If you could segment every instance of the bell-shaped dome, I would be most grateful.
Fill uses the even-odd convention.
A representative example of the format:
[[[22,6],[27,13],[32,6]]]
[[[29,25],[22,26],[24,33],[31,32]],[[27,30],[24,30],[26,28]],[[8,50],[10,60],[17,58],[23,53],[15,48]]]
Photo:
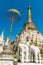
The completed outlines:
[[[24,24],[23,29],[24,31],[25,28],[33,30],[36,30],[36,28],[34,24],[31,19],[31,9],[29,4],[28,11],[28,21]]]

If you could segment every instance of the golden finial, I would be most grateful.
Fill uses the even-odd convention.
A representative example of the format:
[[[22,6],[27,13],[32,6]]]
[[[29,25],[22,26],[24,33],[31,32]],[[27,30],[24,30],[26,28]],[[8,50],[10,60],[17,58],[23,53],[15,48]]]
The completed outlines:
[[[31,8],[29,4],[28,11],[28,19],[31,19]]]

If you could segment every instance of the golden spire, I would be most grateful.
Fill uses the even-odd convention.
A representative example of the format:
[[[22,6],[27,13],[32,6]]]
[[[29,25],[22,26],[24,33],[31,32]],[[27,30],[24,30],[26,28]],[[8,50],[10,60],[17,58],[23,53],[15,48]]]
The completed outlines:
[[[31,8],[29,4],[28,11],[28,17],[30,23],[31,21]]]

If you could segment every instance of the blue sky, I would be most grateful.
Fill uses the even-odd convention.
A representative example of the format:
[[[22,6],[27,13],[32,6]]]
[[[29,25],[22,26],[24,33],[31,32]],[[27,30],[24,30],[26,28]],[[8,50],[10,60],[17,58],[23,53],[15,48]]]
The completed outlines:
[[[15,38],[17,34],[19,34],[25,22],[27,22],[28,18],[27,19],[28,15],[28,5],[29,3],[31,7],[32,19],[32,20],[39,32],[43,35],[43,0],[0,0],[0,36],[1,34],[3,29],[4,31],[4,38],[5,40],[7,36],[8,38],[10,31],[10,24],[11,24],[10,20],[7,19],[5,15],[6,15],[7,10],[14,8],[15,9],[19,10],[21,14],[21,17],[19,21],[18,19],[18,21],[13,23],[13,27],[11,36],[10,40],[13,41]]]

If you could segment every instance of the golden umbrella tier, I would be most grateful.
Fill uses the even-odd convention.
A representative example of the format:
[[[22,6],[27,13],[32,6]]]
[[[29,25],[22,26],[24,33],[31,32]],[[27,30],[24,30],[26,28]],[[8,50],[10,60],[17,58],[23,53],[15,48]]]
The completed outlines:
[[[9,9],[8,12],[11,12],[19,14],[21,16],[20,12],[18,10],[14,9]]]
[[[17,10],[16,9],[10,9],[6,12],[6,16],[11,21],[11,25],[10,25],[10,35],[12,31],[12,26],[14,21],[14,22],[20,19],[20,16],[21,16],[20,12]],[[15,14],[17,14],[18,16],[17,18],[15,18],[16,15]],[[11,15],[10,16],[8,15],[10,13]],[[11,17],[10,17],[11,16]]]
[[[18,10],[14,9],[9,9],[6,14],[6,16],[9,20],[13,22],[19,19],[19,18],[14,19],[14,15],[15,16],[14,14],[18,14],[20,16],[21,16],[20,12]],[[11,18],[12,17],[11,19],[8,15],[8,13],[11,13],[12,14]]]

